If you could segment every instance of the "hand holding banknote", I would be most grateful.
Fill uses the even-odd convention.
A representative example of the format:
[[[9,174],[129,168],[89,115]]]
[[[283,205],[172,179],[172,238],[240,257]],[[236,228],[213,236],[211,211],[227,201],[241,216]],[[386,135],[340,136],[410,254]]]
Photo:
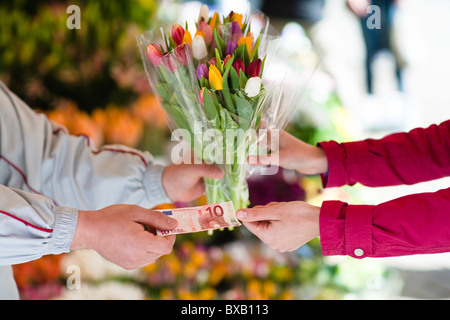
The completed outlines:
[[[229,202],[210,204],[202,206],[194,207],[159,210],[168,216],[178,221],[178,224],[176,228],[171,230],[156,230],[157,235],[167,235],[176,234],[197,232],[201,231],[218,229],[228,227],[233,227],[242,225],[237,218],[233,204],[230,200]]]
[[[319,236],[319,216],[320,208],[301,201],[291,201],[293,202],[270,203],[265,206],[257,206],[250,208],[238,210],[237,215],[238,219],[242,221],[244,225],[262,241],[268,245],[272,249],[282,252],[295,250],[304,244]]]

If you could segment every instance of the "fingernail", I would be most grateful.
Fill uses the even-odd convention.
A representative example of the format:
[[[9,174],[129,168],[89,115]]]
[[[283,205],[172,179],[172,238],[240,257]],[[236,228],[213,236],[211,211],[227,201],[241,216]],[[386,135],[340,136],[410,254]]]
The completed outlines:
[[[247,212],[240,210],[237,213],[237,218],[241,220],[244,220],[247,216]]]

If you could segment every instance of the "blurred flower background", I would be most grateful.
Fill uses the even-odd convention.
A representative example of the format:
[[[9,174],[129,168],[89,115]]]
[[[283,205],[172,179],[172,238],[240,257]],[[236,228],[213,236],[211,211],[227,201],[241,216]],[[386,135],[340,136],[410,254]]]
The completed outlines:
[[[201,3],[151,0],[45,1],[19,0],[0,4],[0,80],[33,108],[47,114],[50,119],[63,125],[74,135],[88,135],[96,146],[118,143],[149,151],[162,163],[169,163],[172,143],[163,112],[149,86],[137,47],[136,36],[157,25],[189,19],[195,21]],[[35,261],[13,266],[22,299],[312,299],[387,298],[401,294],[403,283],[397,269],[376,260],[357,261],[346,257],[322,258],[319,239],[315,239],[295,252],[280,254],[263,245],[244,228],[216,232],[179,235],[173,252],[153,264],[138,270],[126,271],[106,261],[93,251],[85,250],[54,256],[47,256]],[[362,93],[360,72],[364,67],[353,66],[355,53],[362,53],[361,47],[348,45],[362,42],[355,32],[354,18],[346,10],[343,0],[337,1],[298,1],[316,3],[320,9],[319,17],[293,17],[265,5],[263,1],[206,1],[211,9],[223,12],[248,10],[251,5],[264,10],[282,36],[282,48],[288,60],[303,66],[315,65],[318,60],[323,62],[312,79],[301,103],[287,130],[297,137],[311,144],[324,140],[346,141],[423,124],[412,120],[419,119],[417,103],[409,111],[402,105],[383,109],[385,102],[374,107],[374,95],[369,99]],[[281,169],[277,175],[265,176],[254,173],[249,180],[251,206],[276,201],[304,200],[319,205],[325,198],[374,203],[380,200],[364,188],[335,188],[323,191],[319,177],[307,177]],[[67,6],[79,5],[81,14],[81,29],[67,29],[66,22],[68,18]],[[68,267],[74,265],[80,267],[81,289],[70,289],[67,282],[71,274]],[[165,204],[161,208],[201,204],[206,200],[201,198],[193,203]],[[337,25],[351,27],[339,29],[340,37],[334,34]],[[404,118],[404,110],[417,117]],[[390,196],[398,194],[388,189]],[[363,97],[355,103],[355,96]],[[355,112],[358,102],[362,107]],[[440,117],[429,117],[433,122]],[[343,48],[349,53],[343,57]]]

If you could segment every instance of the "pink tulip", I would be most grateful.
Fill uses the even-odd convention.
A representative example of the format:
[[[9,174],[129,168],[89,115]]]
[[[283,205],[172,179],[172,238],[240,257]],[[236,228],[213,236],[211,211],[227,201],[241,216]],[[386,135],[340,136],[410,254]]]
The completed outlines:
[[[161,58],[164,65],[169,72],[173,72],[177,70],[178,68],[178,64],[176,59],[173,55],[168,52],[163,55],[162,58]]]
[[[182,65],[185,66],[188,64],[188,60],[187,51],[191,48],[187,45],[184,44],[186,43],[182,43],[175,48],[174,52],[176,60]]]
[[[212,29],[210,25],[203,21],[200,21],[198,24],[198,31],[201,31],[203,34],[206,45],[209,45],[211,42],[213,37],[213,33]]]
[[[162,54],[159,50],[157,45],[155,44],[149,44],[147,48],[147,55],[150,62],[155,66],[159,66],[161,63]]]

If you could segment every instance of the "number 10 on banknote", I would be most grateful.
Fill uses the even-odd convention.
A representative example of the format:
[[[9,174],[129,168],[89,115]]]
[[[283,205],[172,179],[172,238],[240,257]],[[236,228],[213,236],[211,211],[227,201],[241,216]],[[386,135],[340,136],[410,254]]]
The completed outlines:
[[[208,230],[220,229],[220,228],[240,226],[241,224],[237,219],[235,210],[232,201],[220,203],[211,204],[195,207],[181,208],[161,210],[157,210],[177,220],[178,224],[176,228],[171,230],[158,230],[156,231],[158,235],[166,235],[173,234],[190,233]]]

